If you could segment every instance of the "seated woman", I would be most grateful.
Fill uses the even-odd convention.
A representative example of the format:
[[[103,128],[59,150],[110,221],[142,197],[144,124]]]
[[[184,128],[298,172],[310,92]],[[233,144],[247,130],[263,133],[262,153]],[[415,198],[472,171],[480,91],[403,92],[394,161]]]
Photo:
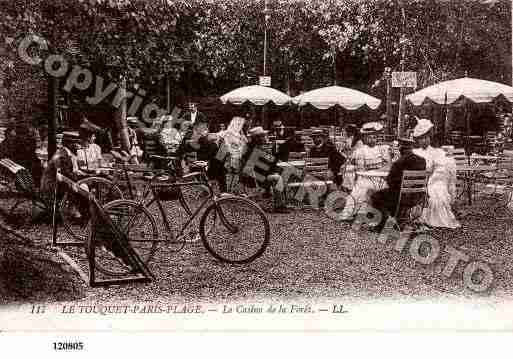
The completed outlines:
[[[103,158],[101,152],[101,148],[95,143],[96,135],[93,131],[81,127],[79,131],[81,148],[77,152],[77,158],[79,167],[88,169],[89,170],[96,170],[103,165]]]
[[[456,190],[456,164],[453,158],[448,158],[443,150],[431,147],[431,139],[433,123],[426,119],[420,119],[414,129],[413,135],[419,148],[415,149],[413,152],[426,160],[426,170],[431,173],[428,184],[428,208],[425,209],[420,220],[427,225],[433,227],[442,227],[455,229],[461,226],[455,217],[451,209],[451,205],[455,198]]]
[[[354,156],[357,150],[363,146],[363,143],[361,139],[361,135],[355,124],[349,124],[345,126],[343,133],[343,141],[340,150],[348,159],[345,170],[342,184],[342,188],[349,192],[353,189],[356,181],[355,175],[356,167]]]
[[[168,120],[162,123],[162,127],[159,134],[159,142],[162,147],[167,156],[175,156],[184,136],[179,130],[179,124],[175,124],[172,120]]]
[[[385,168],[390,165],[391,161],[389,150],[387,146],[376,145],[376,134],[384,128],[381,124],[374,122],[369,122],[364,125],[360,131],[364,138],[362,146],[356,150],[353,157],[357,171],[365,171]],[[366,206],[370,203],[371,195],[381,189],[387,186],[383,179],[373,179],[363,176],[358,176],[351,192],[352,201],[348,201],[342,213],[341,219],[347,221],[352,220],[359,208]]]

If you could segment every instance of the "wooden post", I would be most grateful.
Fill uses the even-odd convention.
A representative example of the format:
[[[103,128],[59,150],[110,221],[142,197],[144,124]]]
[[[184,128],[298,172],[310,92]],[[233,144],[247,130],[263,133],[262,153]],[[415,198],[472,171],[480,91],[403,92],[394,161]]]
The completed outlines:
[[[51,76],[48,79],[48,135],[47,139],[48,143],[48,159],[51,159],[56,151],[56,135],[57,125],[58,111],[57,94],[58,96],[59,78]]]

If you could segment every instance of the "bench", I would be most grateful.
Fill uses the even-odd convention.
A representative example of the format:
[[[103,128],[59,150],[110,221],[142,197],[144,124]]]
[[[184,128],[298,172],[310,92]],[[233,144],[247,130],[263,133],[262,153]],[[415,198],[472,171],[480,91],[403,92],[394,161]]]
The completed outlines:
[[[50,207],[48,201],[40,196],[39,190],[35,185],[31,174],[29,170],[22,166],[7,158],[0,159],[0,172],[2,173],[2,177],[9,183],[7,196],[16,200],[9,210],[8,213],[9,218],[12,218],[15,210],[24,203],[27,202],[40,209],[44,212],[48,211]]]

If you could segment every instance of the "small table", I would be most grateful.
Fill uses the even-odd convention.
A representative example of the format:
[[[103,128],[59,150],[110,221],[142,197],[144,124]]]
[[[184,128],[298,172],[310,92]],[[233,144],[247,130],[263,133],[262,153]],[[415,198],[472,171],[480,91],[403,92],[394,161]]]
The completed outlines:
[[[384,188],[386,184],[385,179],[388,175],[391,169],[387,168],[384,168],[380,169],[371,170],[363,171],[356,171],[356,175],[359,176],[366,177],[374,183],[379,190],[384,189]]]

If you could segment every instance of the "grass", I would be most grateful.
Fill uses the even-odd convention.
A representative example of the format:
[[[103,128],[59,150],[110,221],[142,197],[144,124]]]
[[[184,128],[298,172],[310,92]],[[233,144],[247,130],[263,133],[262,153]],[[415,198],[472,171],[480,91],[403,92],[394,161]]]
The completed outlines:
[[[458,297],[479,298],[510,298],[513,292],[512,267],[513,260],[512,226],[510,220],[499,220],[489,216],[471,216],[461,219],[462,228],[458,230],[435,230],[431,234],[441,246],[440,256],[434,263],[426,265],[415,262],[409,253],[409,244],[401,253],[394,249],[395,241],[383,245],[377,241],[377,235],[364,229],[354,231],[349,223],[337,223],[319,210],[297,210],[287,214],[268,214],[271,230],[271,243],[264,255],[250,264],[234,266],[221,263],[210,255],[200,241],[187,243],[183,249],[177,252],[173,247],[161,247],[149,267],[157,279],[153,284],[114,286],[103,289],[88,289],[87,299],[107,301],[196,300],[214,301],[244,299],[349,298],[361,299],[384,298],[402,298],[413,299]],[[474,292],[464,286],[463,279],[464,264],[459,264],[448,279],[442,272],[449,259],[449,254],[445,251],[449,246],[458,249],[468,255],[470,261],[481,261],[489,264],[494,272],[494,280],[490,289],[482,293]],[[35,225],[27,224],[19,230],[37,242],[50,243],[51,229],[49,225]],[[175,231],[186,214],[171,202],[166,205],[172,217],[172,227]],[[68,249],[69,253],[85,265],[85,257],[81,249]],[[479,201],[473,209],[475,213],[486,213],[487,207],[479,209],[479,205],[486,205],[485,201]],[[271,204],[266,202],[261,204],[267,212]]]

